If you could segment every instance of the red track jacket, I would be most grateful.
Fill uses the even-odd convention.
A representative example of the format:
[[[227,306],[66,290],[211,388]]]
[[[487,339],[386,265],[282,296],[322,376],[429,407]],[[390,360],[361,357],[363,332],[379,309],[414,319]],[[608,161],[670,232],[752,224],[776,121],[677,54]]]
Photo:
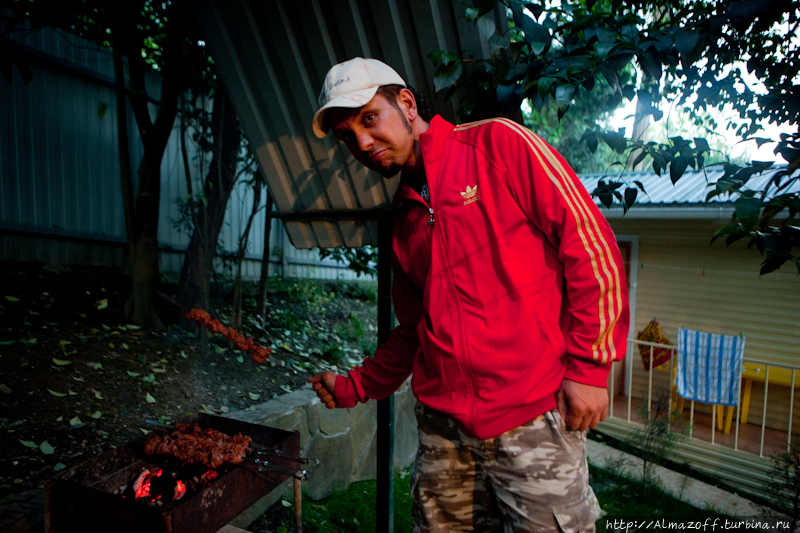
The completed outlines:
[[[604,388],[611,363],[624,357],[629,319],[628,298],[622,262],[614,234],[572,170],[555,150],[526,128],[506,119],[493,119],[454,127],[437,115],[420,139],[431,202],[427,203],[409,186],[402,182],[392,203],[397,211],[393,231],[393,301],[399,325],[364,364],[337,379],[335,394],[339,407],[351,407],[361,400],[388,398],[412,372],[412,389],[420,403],[450,415],[465,433],[483,439],[495,437],[557,407],[555,397],[564,378]]]

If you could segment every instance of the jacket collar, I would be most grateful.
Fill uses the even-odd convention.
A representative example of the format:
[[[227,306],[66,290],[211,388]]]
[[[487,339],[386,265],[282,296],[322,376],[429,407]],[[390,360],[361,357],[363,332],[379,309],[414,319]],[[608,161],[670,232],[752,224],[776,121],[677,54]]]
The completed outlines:
[[[426,163],[436,161],[440,155],[445,141],[455,127],[450,123],[437,114],[432,119],[428,130],[424,133],[420,135],[420,143],[423,154],[423,158]]]
[[[431,163],[437,160],[443,149],[444,142],[453,130],[454,126],[437,114],[431,120],[429,124],[429,129],[419,137],[420,145],[425,163]],[[394,196],[392,203],[392,208],[397,208],[402,202],[408,199],[415,199],[418,201],[422,201],[421,197],[403,178]],[[428,182],[430,188],[430,175],[428,175]]]

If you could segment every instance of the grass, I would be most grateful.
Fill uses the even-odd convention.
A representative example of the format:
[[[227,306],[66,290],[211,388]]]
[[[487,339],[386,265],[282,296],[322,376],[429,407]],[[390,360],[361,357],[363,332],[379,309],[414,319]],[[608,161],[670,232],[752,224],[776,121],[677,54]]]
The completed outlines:
[[[596,523],[598,533],[607,531],[606,522],[614,518],[669,519],[690,517],[694,521],[725,516],[710,510],[702,510],[676,499],[651,482],[647,487],[639,481],[622,476],[612,471],[590,466],[590,481],[605,514]],[[336,492],[329,498],[315,502],[306,497],[303,507],[303,528],[305,532],[354,533],[371,533],[375,531],[376,481],[365,481],[353,484],[346,490]],[[394,532],[399,533],[408,533],[412,532],[411,513],[412,501],[409,492],[409,471],[395,474],[394,485]],[[287,508],[282,524],[274,529],[266,529],[261,532],[287,533],[292,530],[293,516],[291,508]]]
[[[615,518],[658,519],[662,518],[669,519],[679,517],[685,518],[690,517],[694,521],[726,516],[711,510],[701,510],[677,499],[667,493],[655,483],[651,482],[646,485],[640,481],[628,478],[612,471],[590,466],[590,482],[597,496],[604,514],[596,524],[598,532],[606,532],[606,522]]]

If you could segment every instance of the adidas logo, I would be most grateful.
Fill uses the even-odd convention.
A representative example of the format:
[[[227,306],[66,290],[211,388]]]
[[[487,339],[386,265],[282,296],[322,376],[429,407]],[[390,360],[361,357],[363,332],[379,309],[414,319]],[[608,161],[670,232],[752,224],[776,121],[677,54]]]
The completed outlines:
[[[463,205],[467,205],[476,201],[481,198],[479,197],[477,189],[477,185],[473,186],[474,187],[467,186],[466,191],[459,192],[465,200]]]

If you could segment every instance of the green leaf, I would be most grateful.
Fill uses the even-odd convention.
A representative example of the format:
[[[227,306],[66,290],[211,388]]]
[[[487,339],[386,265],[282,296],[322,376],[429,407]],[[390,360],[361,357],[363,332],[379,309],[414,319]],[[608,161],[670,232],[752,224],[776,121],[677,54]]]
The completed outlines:
[[[695,146],[699,152],[706,152],[710,151],[710,147],[707,140],[704,138],[699,138],[695,137],[694,140]]]
[[[556,90],[556,96],[555,94],[556,101],[561,108],[565,108],[569,107],[572,101],[575,91],[575,87],[572,85],[559,85]]]
[[[448,65],[443,65],[438,68],[437,69],[434,75],[434,80],[435,92],[438,92],[455,84],[461,76],[463,69],[462,65],[460,61],[456,61]]]
[[[684,173],[689,163],[689,158],[682,156],[677,156],[670,165],[670,178],[673,184],[677,182]]]
[[[72,361],[58,359],[56,358],[52,358],[52,360],[56,365],[60,366],[64,366],[71,365]]]
[[[95,307],[99,310],[106,309],[108,306],[108,300],[106,299],[102,299],[95,302]]]
[[[625,203],[629,208],[635,203],[638,193],[638,189],[629,187],[625,189],[624,194]]]
[[[48,388],[48,392],[54,396],[58,397],[62,397],[67,396],[67,394],[54,391]]]
[[[102,417],[102,412],[98,411],[96,411],[89,416],[94,419],[98,419]]]
[[[23,439],[18,439],[20,443],[29,448],[38,448],[38,446],[35,442],[22,440]]]
[[[741,197],[734,202],[736,217],[741,223],[745,232],[749,232],[757,223],[759,219],[762,206],[763,205],[761,200],[757,198],[747,198]]]
[[[144,354],[140,354],[138,355],[138,359],[142,364],[146,364],[147,360],[146,356]]]
[[[54,448],[50,445],[48,441],[44,440],[39,447],[42,453],[46,455],[52,455],[54,452]]]
[[[12,302],[16,302],[20,299],[13,296],[6,295],[5,298],[7,301]]]
[[[85,382],[85,379],[83,377],[79,377],[73,376],[72,379],[78,382]]]
[[[98,116],[101,121],[104,117],[108,108],[107,104],[106,103],[101,101],[99,104],[98,109]]]
[[[54,471],[58,472],[59,471],[63,470],[67,467],[66,466],[64,463],[58,462],[54,467]]]
[[[249,392],[248,395],[251,400],[256,401],[260,399],[261,395],[262,394],[252,393]]]
[[[137,377],[141,374],[135,372],[127,371],[127,374],[131,377]]]
[[[152,404],[156,403],[156,399],[149,393],[146,394],[146,399],[147,403]]]
[[[482,17],[477,20],[477,26],[482,39],[484,42],[488,42],[489,38],[493,36],[496,30],[496,26],[494,20],[484,17]]]
[[[244,357],[240,355],[236,359],[237,362],[241,364],[242,363],[244,363]]]

